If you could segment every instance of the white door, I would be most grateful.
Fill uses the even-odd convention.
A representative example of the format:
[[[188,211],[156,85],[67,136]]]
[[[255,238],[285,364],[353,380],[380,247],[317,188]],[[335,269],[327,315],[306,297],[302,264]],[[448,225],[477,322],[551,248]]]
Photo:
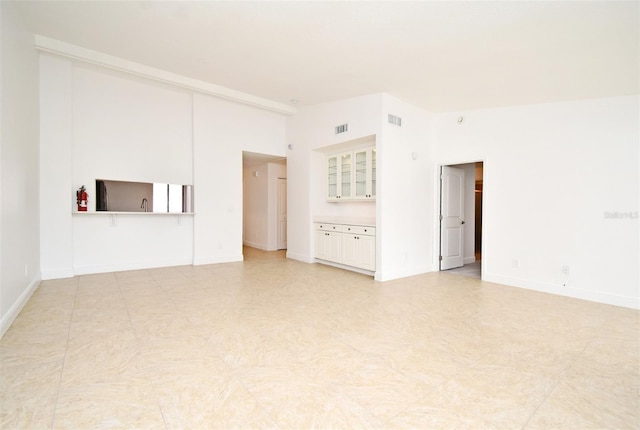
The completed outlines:
[[[463,249],[464,227],[464,191],[465,173],[463,169],[444,166],[441,169],[441,195],[440,250],[440,270],[445,270],[463,266],[464,262]]]
[[[277,235],[278,241],[277,246],[279,250],[283,249],[287,249],[287,185],[286,178],[278,178],[277,187],[277,220],[278,224],[277,229]]]

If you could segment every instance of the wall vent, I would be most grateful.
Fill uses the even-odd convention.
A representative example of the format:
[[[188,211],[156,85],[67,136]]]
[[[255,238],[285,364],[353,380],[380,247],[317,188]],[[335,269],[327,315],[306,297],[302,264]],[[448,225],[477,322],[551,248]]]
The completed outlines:
[[[402,118],[391,114],[388,114],[388,121],[389,123],[397,126],[400,127],[402,126]]]
[[[344,123],[346,124],[339,125],[335,127],[335,134],[339,134],[344,133],[348,131],[348,123]]]

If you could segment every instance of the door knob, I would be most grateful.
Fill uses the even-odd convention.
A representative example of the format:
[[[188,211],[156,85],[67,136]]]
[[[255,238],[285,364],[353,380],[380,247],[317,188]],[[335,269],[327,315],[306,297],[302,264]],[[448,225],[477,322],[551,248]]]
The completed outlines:
[[[465,221],[463,220],[462,219],[461,224],[465,224]]]

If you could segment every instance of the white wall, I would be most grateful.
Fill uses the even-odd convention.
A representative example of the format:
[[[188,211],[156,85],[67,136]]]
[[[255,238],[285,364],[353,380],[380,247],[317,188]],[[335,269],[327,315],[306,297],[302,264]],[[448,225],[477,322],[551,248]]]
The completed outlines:
[[[638,199],[639,193],[638,155],[639,147],[639,98],[635,96],[453,113],[436,115],[434,163],[451,164],[484,159],[483,275],[485,280],[629,307],[638,307],[639,293]],[[631,213],[631,217],[615,219],[607,218],[607,213]],[[570,266],[569,277],[562,274],[562,266]],[[460,126],[455,119],[464,115],[464,123]]]
[[[200,264],[242,260],[242,150],[284,156],[285,117],[279,114],[200,94],[194,94],[184,89],[47,54],[41,54],[41,105],[42,127],[41,139],[42,241],[42,265],[45,278],[67,277],[77,274],[196,263]],[[112,215],[95,213],[95,178],[117,180],[194,185],[194,215]],[[83,183],[89,191],[89,214],[74,213],[74,193]]]
[[[72,84],[72,63],[66,59],[41,53],[39,57],[40,73],[40,193],[40,255],[42,275],[44,279],[73,277],[73,230],[71,214],[75,207],[72,173],[72,127],[73,123]]]
[[[428,113],[384,93],[301,108],[298,114],[289,119],[287,140],[293,147],[288,156],[289,196],[301,200],[289,204],[289,228],[288,257],[313,262],[313,232],[310,226],[314,216],[325,216],[375,218],[377,227],[376,254],[376,279],[385,280],[408,276],[433,270],[433,233],[431,228],[433,219],[432,178],[433,167],[430,162],[431,142]],[[378,188],[376,202],[330,203],[326,202],[326,154],[343,150],[344,145],[359,139],[374,141],[377,149],[377,180]],[[401,128],[387,123],[387,114],[401,116],[403,123]],[[335,136],[334,126],[349,123],[349,132]]]
[[[0,89],[1,95],[1,156],[0,175],[1,179],[0,218],[0,337],[7,330],[34,290],[40,278],[39,261],[39,202],[38,179],[38,59],[33,47],[33,35],[27,29],[13,3],[0,1],[1,43]]]
[[[293,148],[287,151],[288,241],[287,257],[312,263],[313,235],[311,227],[314,216],[350,216],[375,218],[376,204],[369,202],[347,203],[327,203],[325,179],[327,146],[337,150],[344,142],[371,136],[379,135],[382,95],[375,94],[366,96],[311,106],[300,107],[299,112],[287,120],[287,144]],[[345,123],[349,124],[348,132],[336,135],[334,127]]]
[[[379,162],[378,173],[379,190],[377,198],[378,211],[377,224],[377,253],[378,257],[376,279],[383,281],[422,273],[434,270],[433,244],[434,238],[431,226],[434,219],[435,210],[432,195],[434,175],[434,167],[430,159],[431,147],[430,120],[427,112],[385,94],[383,100],[382,112],[379,118],[382,125],[381,136],[377,145]],[[388,123],[387,119],[388,113],[402,118],[402,128]]]
[[[243,176],[242,151],[285,156],[285,116],[241,104],[199,94],[194,94],[193,106],[194,166],[194,185],[196,213],[194,231],[194,264],[206,264],[242,260],[243,214]]]
[[[83,184],[90,190],[94,190],[95,179],[182,184],[192,184],[193,178],[191,107],[191,95],[188,91],[130,75],[82,63],[76,61],[73,65],[73,131],[72,138],[73,180],[75,189]],[[95,198],[89,205],[90,210],[95,210]]]
[[[180,224],[172,214],[161,220],[160,215],[116,216],[95,213],[95,179],[191,184],[193,179],[192,159],[191,94],[184,90],[136,77],[46,54],[40,54],[40,93],[41,137],[40,141],[41,239],[43,279],[72,276],[76,274],[100,272],[192,263],[193,257],[193,219],[188,216],[180,217]],[[75,190],[84,184],[89,194],[88,214],[75,214]]]
[[[95,213],[91,214],[73,214],[73,270],[75,275],[83,274],[192,264],[193,234],[193,216],[177,214],[121,214]]]

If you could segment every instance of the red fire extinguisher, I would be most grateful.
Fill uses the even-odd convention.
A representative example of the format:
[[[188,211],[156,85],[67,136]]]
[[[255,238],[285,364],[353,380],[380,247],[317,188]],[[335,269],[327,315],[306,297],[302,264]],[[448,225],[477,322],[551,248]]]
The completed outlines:
[[[78,211],[87,211],[88,195],[84,186],[84,185],[76,192],[77,200],[77,207]]]

